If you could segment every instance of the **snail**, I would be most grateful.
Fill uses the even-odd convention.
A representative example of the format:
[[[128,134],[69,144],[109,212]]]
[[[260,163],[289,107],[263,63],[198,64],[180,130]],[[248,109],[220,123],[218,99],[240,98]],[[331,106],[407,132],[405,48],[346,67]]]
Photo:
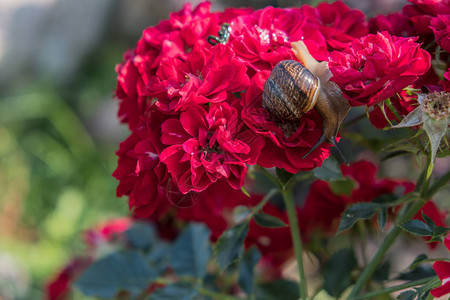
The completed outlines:
[[[342,122],[345,118],[350,108],[348,101],[343,97],[342,92],[335,82],[328,80],[333,76],[326,62],[319,62],[312,57],[303,41],[298,41],[291,44],[293,51],[302,64],[293,60],[285,60],[278,63],[274,68],[264,85],[263,96],[263,107],[274,117],[279,120],[297,121],[307,112],[313,108],[318,112],[322,119],[322,133],[317,143],[312,147],[310,151],[303,156],[305,158],[324,142],[330,142],[338,151],[344,162],[348,165],[347,161],[338,146],[336,140],[337,133]]]

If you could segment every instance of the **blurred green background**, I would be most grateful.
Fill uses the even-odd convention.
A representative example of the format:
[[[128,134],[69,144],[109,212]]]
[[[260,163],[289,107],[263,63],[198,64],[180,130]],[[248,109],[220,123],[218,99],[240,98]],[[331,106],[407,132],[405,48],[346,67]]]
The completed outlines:
[[[116,116],[117,102],[112,98],[116,83],[115,65],[120,62],[126,49],[133,48],[145,27],[157,24],[159,20],[168,18],[169,12],[180,9],[185,1],[170,0],[162,2],[154,0],[1,0],[0,8],[0,299],[42,299],[44,282],[57,272],[70,258],[84,249],[79,237],[81,232],[105,220],[128,214],[127,198],[115,198],[116,181],[111,175],[116,166],[115,150],[128,133],[126,126],[118,124]],[[367,11],[386,14],[399,9],[406,1],[347,1],[349,6]],[[213,10],[218,10],[230,5],[259,7],[300,5],[306,1],[251,1],[231,1],[213,1]],[[308,1],[314,5],[319,1]]]

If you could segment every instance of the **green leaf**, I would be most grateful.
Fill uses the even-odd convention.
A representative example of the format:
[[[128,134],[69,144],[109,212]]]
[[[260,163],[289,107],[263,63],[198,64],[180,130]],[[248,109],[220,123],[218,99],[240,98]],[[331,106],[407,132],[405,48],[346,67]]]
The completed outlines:
[[[180,276],[194,276],[198,278],[203,278],[206,274],[206,269],[207,263],[211,255],[211,246],[209,241],[210,233],[209,229],[202,224],[191,223],[181,234],[176,240],[172,248],[170,255],[170,263],[176,274]]]
[[[413,290],[409,290],[402,292],[397,298],[397,300],[414,300],[416,298],[417,294],[417,292]]]
[[[157,276],[157,272],[149,267],[143,255],[137,251],[126,250],[113,253],[91,264],[74,283],[74,286],[87,296],[94,296],[111,299],[118,292],[123,290],[128,292],[132,295],[137,295],[142,293]]]
[[[415,220],[411,220],[399,225],[402,229],[406,231],[415,235],[422,236],[431,236],[433,235],[433,231],[428,225],[423,222],[419,220],[413,219]]]
[[[350,196],[355,186],[355,184],[353,180],[349,179],[340,179],[342,180],[331,181],[330,183],[330,187],[334,195],[343,195]]]
[[[142,222],[136,222],[132,227],[125,232],[126,237],[129,244],[133,247],[139,249],[148,249],[156,241],[157,237],[154,228],[150,224]]]
[[[225,231],[219,238],[217,242],[214,250],[219,267],[224,270],[231,264],[235,261],[242,257],[244,246],[244,241],[247,235],[249,227],[248,220]]]
[[[286,171],[285,169],[280,168],[276,168],[276,173],[279,181],[283,188],[287,188],[285,187],[294,179],[295,175]]]
[[[428,259],[428,256],[425,254],[419,254],[409,266],[408,269],[412,270],[418,267],[420,264]]]
[[[152,293],[148,299],[151,300],[174,300],[172,299],[187,300],[194,299],[199,293],[199,287],[191,283],[183,282],[178,282],[158,289]]]
[[[436,227],[436,226],[433,220],[429,217],[422,211],[421,213],[422,217],[427,225],[428,225],[431,230],[434,231],[434,230]]]
[[[381,208],[377,216],[377,221],[379,228],[380,226],[381,231],[385,231],[384,230],[387,220],[387,208]]]
[[[335,160],[331,158],[327,158],[329,159],[324,160],[322,166],[317,168],[313,169],[313,173],[316,178],[326,181],[334,181],[343,179],[343,178],[339,165],[339,163]]]
[[[262,300],[280,300],[280,294],[283,300],[299,300],[299,295],[298,284],[297,282],[280,279],[281,280],[274,281],[267,283],[260,284],[256,286],[255,295],[255,299]]]
[[[442,138],[443,138],[447,131],[448,125],[448,121],[445,119],[439,120],[435,120],[429,117],[424,123],[424,129],[428,136],[430,141],[431,147],[431,161],[428,168],[427,173],[427,178],[429,178],[431,174],[434,167],[434,164],[437,151]]]
[[[238,282],[243,291],[249,295],[253,293],[254,279],[254,268],[256,264],[257,264],[261,257],[260,253],[256,247],[252,247],[245,253],[239,265],[238,273],[239,275]]]
[[[380,205],[375,203],[358,203],[351,206],[346,209],[343,214],[338,228],[338,233],[351,228],[358,220],[363,219],[369,219],[380,209]]]
[[[349,248],[341,249],[332,255],[330,259],[325,266],[324,271],[324,288],[327,293],[332,296],[338,298],[352,283],[352,278],[351,274],[357,266],[357,262],[353,250]]]
[[[394,126],[391,127],[396,128],[398,128],[411,127],[419,125],[423,123],[428,117],[426,114],[424,114],[420,106],[419,106],[411,112],[406,116],[403,119],[400,123]]]
[[[261,212],[258,213],[255,213],[253,217],[255,221],[259,226],[264,227],[275,228],[285,227],[289,226],[280,219],[274,216]]]
[[[242,185],[241,190],[246,196],[250,198],[251,196],[247,190],[246,190],[244,186],[243,187]]]
[[[384,149],[387,151],[392,152],[407,153],[411,153],[415,154],[419,153],[421,149],[415,144],[408,142],[408,140],[402,140],[395,143],[390,144]]]
[[[402,280],[414,281],[429,277],[435,275],[434,269],[429,265],[418,265],[417,267],[411,270],[406,272],[402,272],[397,278],[397,279]]]

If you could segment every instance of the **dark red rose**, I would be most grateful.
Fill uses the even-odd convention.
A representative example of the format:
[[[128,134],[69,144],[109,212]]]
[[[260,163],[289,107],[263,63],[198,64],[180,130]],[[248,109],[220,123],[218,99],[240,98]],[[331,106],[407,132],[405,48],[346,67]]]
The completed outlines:
[[[294,124],[277,124],[270,116],[268,111],[262,107],[262,96],[263,86],[270,73],[269,71],[264,71],[259,73],[253,77],[250,86],[241,102],[243,106],[242,114],[242,118],[246,125],[258,135],[264,138],[265,143],[257,162],[261,166],[269,168],[274,167],[283,168],[289,172],[296,173],[302,170],[310,170],[322,164],[323,160],[327,158],[330,154],[330,145],[326,143],[322,144],[305,159],[301,159],[315,144],[321,135],[321,117],[313,110],[305,114],[299,121]]]
[[[80,257],[76,257],[71,260],[64,268],[51,279],[47,283],[45,287],[47,300],[59,300],[68,299],[67,297],[70,291],[71,285],[74,280],[87,268],[92,261],[92,258]]]
[[[430,26],[433,31],[436,41],[439,46],[446,51],[450,53],[450,14],[446,15],[442,15],[440,14],[430,20]]]
[[[414,5],[406,5],[403,9],[403,13],[409,17],[418,35],[427,35],[431,34],[430,23],[431,19],[439,14],[445,15],[450,14],[450,0],[408,0]]]
[[[347,47],[355,38],[359,38],[368,34],[368,28],[363,11],[350,9],[346,4],[341,1],[336,1],[331,4],[323,2],[315,8],[308,6],[302,6],[302,10],[307,11],[308,21],[319,25],[319,29],[325,38],[329,51],[336,50],[341,50]]]
[[[129,195],[129,205],[130,209],[134,209],[134,214],[144,218],[150,215],[156,208],[162,202],[166,201],[166,192],[163,188],[167,185],[168,175],[165,165],[161,164],[159,156],[164,146],[160,143],[161,131],[160,125],[166,117],[154,108],[148,114],[146,119],[142,119],[139,124],[128,138],[120,144],[120,148],[116,153],[119,157],[117,169],[114,171],[113,176],[120,181],[116,191],[118,197],[125,195]]]
[[[387,120],[391,121],[391,124],[394,125],[401,121],[397,117],[391,110],[388,106],[383,103],[379,103],[378,105],[373,106],[373,110],[369,112],[369,119],[372,124],[377,128],[382,129],[390,125]],[[416,95],[410,95],[405,91],[401,91],[401,92],[390,98],[392,105],[396,111],[400,116],[405,117],[419,105]],[[384,114],[382,108],[382,106],[384,110]]]
[[[177,58],[182,60],[186,60],[198,40],[205,40],[209,35],[216,34],[220,27],[218,23],[218,16],[209,12],[210,2],[203,2],[193,9],[191,4],[187,4],[179,12],[170,14],[169,20],[163,20],[156,26],[145,29],[142,37],[137,44],[136,49],[127,52],[124,56],[124,62],[116,66],[116,71],[118,74],[118,82],[116,90],[116,96],[120,102],[118,115],[121,122],[127,123],[132,130],[139,122],[140,116],[142,116],[152,103],[152,99],[148,95],[147,88],[158,67],[163,59],[172,58]]]
[[[262,139],[255,135],[253,139],[249,139],[250,132],[242,128],[243,123],[238,120],[239,116],[237,108],[225,103],[212,104],[208,112],[202,106],[192,106],[185,112],[181,113],[180,118],[170,118],[163,123],[161,140],[167,147],[161,152],[160,159],[167,166],[168,170],[179,189],[184,194],[191,191],[200,192],[219,179],[224,177],[233,188],[238,189],[242,187],[247,170],[246,164],[256,160],[252,155],[257,155],[262,145]]]
[[[448,261],[437,261],[433,264],[433,268],[438,276],[442,283],[439,287],[433,289],[429,292],[435,297],[442,297],[442,296],[450,294],[450,262]],[[450,235],[446,235],[448,236],[445,239],[445,245],[450,252]]]
[[[234,52],[248,68],[250,77],[263,70],[271,70],[276,63],[285,59],[294,59],[294,55],[291,50],[290,43],[299,40],[303,40],[314,57],[319,60],[325,60],[328,56],[325,39],[318,29],[318,25],[308,21],[304,11],[292,8],[286,9],[268,7],[264,9],[256,11],[248,15],[240,15],[231,21],[231,37],[229,42]]]
[[[408,37],[417,35],[413,26],[409,19],[409,17],[399,12],[395,12],[386,16],[379,15],[369,20],[369,32],[373,34],[380,32],[386,31],[393,36]]]
[[[117,218],[119,219],[114,219],[100,225],[95,228],[88,230],[84,234],[84,240],[85,244],[89,246],[92,250],[98,247],[103,243],[110,242],[114,241],[117,237],[121,235],[131,227],[132,223],[132,219],[128,218]]]
[[[239,92],[247,88],[249,84],[249,79],[246,73],[247,69],[238,59],[229,47],[225,45],[219,44],[209,50],[206,46],[207,41],[197,43],[189,58],[184,61],[178,58],[171,58],[163,59],[155,77],[151,78],[147,95],[157,99],[156,104],[162,111],[182,111],[187,109],[191,105],[221,102],[227,100],[228,93]]]
[[[444,73],[444,79],[441,83],[445,91],[450,92],[450,65],[446,73]]]
[[[341,52],[333,51],[330,55],[329,67],[334,76],[331,79],[339,85],[342,90],[344,95],[349,101],[351,106],[358,106],[363,105],[372,106],[391,97],[407,86],[413,83],[418,77],[426,72],[430,67],[430,55],[427,51],[420,49],[420,44],[414,43],[418,38],[406,38],[391,36],[386,32],[374,34],[370,34],[358,40],[353,41],[352,47],[346,49]]]

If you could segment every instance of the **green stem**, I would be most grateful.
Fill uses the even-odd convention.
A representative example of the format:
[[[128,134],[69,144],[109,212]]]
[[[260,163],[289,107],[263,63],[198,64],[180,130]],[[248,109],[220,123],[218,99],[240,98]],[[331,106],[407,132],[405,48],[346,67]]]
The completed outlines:
[[[376,269],[379,265],[390,247],[394,242],[403,230],[399,226],[395,226],[386,237],[372,259],[359,276],[352,290],[347,299],[355,299],[357,295],[363,287],[367,281],[371,278]],[[419,198],[416,202],[409,205],[404,214],[399,217],[397,224],[401,224],[410,219],[421,209],[426,202],[423,199]]]
[[[405,283],[394,286],[379,290],[370,292],[364,295],[355,298],[355,300],[372,299],[376,296],[378,296],[383,295],[402,290],[412,287],[418,286],[429,282],[429,281],[438,277],[434,276],[430,276],[432,277],[428,277],[421,279]]]
[[[300,234],[297,217],[294,200],[292,195],[292,191],[289,189],[287,190],[285,189],[281,191],[286,208],[288,216],[291,233],[294,246],[294,251],[296,258],[298,266],[299,278],[300,278],[299,287],[300,299],[305,300],[307,299],[307,290],[306,277],[304,271],[303,258],[302,256],[303,248]]]

